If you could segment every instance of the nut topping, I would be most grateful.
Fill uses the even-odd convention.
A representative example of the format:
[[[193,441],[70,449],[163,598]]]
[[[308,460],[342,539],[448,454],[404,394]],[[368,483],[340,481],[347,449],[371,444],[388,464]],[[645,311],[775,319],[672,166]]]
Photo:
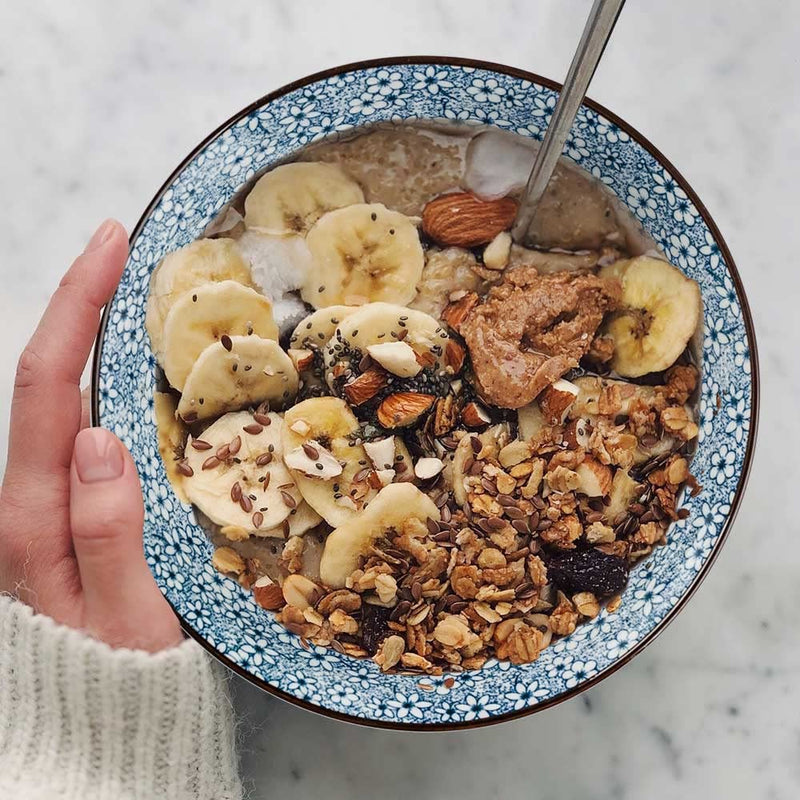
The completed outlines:
[[[454,193],[443,195],[429,202],[423,210],[422,221],[423,230],[438,243],[445,245],[452,245],[468,248],[491,242],[494,237],[511,226],[517,211],[517,203],[509,197],[485,201],[469,193]]]
[[[384,399],[378,408],[377,415],[378,422],[385,428],[393,428],[406,427],[414,423],[430,409],[435,399],[433,395],[423,394],[412,392],[403,392],[390,395]]]

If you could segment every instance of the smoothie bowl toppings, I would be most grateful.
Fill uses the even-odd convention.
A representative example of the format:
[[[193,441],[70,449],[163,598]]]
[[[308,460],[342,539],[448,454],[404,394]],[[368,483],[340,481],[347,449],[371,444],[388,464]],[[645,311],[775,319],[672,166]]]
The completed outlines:
[[[680,492],[701,490],[689,471],[697,427],[699,363],[695,337],[702,315],[699,287],[673,266],[601,184],[566,162],[534,228],[530,248],[513,244],[509,233],[524,176],[490,180],[474,166],[492,132],[474,128],[432,128],[403,124],[312,145],[247,185],[207,228],[205,237],[165,256],[151,277],[146,326],[161,370],[155,404],[161,454],[178,498],[191,505],[214,545],[214,567],[253,592],[253,600],[304,640],[358,658],[371,658],[384,671],[439,674],[480,668],[490,657],[529,664],[556,638],[571,634],[580,623],[618,605],[632,566],[666,541],[670,524],[681,517]]]

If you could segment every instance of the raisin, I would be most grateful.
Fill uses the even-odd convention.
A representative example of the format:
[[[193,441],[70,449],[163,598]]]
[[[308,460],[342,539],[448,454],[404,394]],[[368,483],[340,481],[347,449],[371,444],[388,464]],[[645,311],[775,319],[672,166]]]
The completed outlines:
[[[370,604],[362,604],[361,634],[363,646],[369,652],[374,655],[382,642],[390,633],[388,623],[392,609]]]
[[[627,583],[629,572],[627,562],[622,558],[608,554],[596,549],[583,550],[556,555],[547,562],[547,577],[554,582],[557,587],[569,595],[581,592],[591,592],[600,599],[620,592]]]

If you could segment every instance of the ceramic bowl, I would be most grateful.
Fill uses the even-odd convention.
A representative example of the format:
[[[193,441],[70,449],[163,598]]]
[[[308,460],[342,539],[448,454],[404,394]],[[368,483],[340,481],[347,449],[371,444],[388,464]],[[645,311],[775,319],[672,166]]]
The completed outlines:
[[[119,288],[104,316],[96,352],[93,393],[95,422],[115,432],[131,450],[142,481],[145,503],[144,549],[154,577],[188,633],[235,672],[274,695],[314,711],[360,723],[413,729],[471,726],[513,718],[557,703],[600,681],[640,652],[684,605],[710,567],[735,518],[751,459],[756,426],[758,377],[753,327],[739,275],[718,229],[691,187],[655,147],[618,117],[589,100],[581,107],[565,154],[604,182],[630,208],[672,261],[700,284],[705,308],[700,438],[692,468],[703,488],[702,494],[682,501],[690,516],[670,528],[668,542],[633,570],[618,612],[604,612],[543,652],[536,662],[525,667],[491,661],[478,671],[457,675],[450,689],[442,678],[382,674],[371,661],[355,660],[326,649],[305,646],[254,603],[251,594],[211,568],[211,545],[189,509],[175,498],[158,453],[152,409],[156,366],[143,325],[150,274],[163,255],[195,239],[215,214],[251,176],[304,145],[335,132],[377,121],[440,118],[485,124],[541,139],[554,107],[558,85],[544,78],[495,64],[423,57],[386,60],[346,66],[305,78],[256,101],[208,136],[179,166],[154,197],[132,234],[129,260]]]

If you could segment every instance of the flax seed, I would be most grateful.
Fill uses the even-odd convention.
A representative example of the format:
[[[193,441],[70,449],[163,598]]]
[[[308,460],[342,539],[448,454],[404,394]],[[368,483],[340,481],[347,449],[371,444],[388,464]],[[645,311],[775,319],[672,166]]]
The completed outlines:
[[[527,582],[519,585],[515,590],[515,596],[519,599],[528,599],[534,596],[538,591],[536,587],[533,583]]]
[[[481,477],[481,484],[488,494],[495,496],[498,492],[497,488],[493,481],[485,477]]]
[[[319,452],[317,448],[306,442],[302,444],[302,448],[305,454],[312,460],[316,461],[319,457]]]
[[[285,491],[281,489],[281,496],[283,501],[286,506],[292,509],[296,508],[297,504],[295,500],[292,495]]]

